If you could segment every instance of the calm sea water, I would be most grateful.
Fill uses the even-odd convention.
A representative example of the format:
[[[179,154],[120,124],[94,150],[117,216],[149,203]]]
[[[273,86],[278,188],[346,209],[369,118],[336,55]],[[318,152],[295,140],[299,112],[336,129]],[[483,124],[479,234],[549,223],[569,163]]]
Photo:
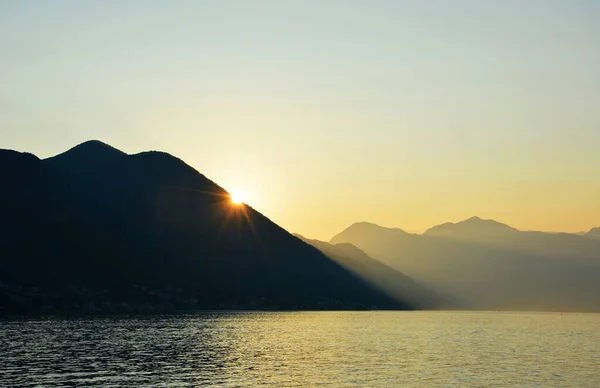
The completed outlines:
[[[195,386],[202,385],[232,387],[256,386],[299,387],[325,386],[408,387],[496,387],[519,386],[544,387],[600,387],[600,314],[501,313],[493,312],[294,312],[250,313],[208,313],[174,316],[0,321],[0,386]]]

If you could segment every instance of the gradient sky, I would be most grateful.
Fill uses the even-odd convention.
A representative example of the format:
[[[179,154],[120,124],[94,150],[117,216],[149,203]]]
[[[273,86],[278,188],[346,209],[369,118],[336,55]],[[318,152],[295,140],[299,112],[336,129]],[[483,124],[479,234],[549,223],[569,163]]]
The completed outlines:
[[[374,1],[368,0],[62,1],[0,0],[0,147],[29,151],[45,158],[89,139],[98,139],[131,153],[152,149],[173,153],[228,190],[245,190],[249,203],[285,228],[313,238],[328,239],[355,221],[366,221],[417,232],[446,221],[457,221],[475,215],[505,222],[521,229],[576,232],[600,225],[600,1],[590,0],[456,0]]]

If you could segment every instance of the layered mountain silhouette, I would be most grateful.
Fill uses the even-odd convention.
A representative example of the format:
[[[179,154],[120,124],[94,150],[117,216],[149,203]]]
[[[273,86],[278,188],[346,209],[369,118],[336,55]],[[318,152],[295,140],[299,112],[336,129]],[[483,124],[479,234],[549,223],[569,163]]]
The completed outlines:
[[[386,228],[370,223],[359,223],[352,225],[331,240],[331,244],[350,243],[365,251],[370,256],[395,269],[404,273],[419,282],[440,292],[451,300],[459,300],[471,308],[492,309],[521,309],[574,311],[600,311],[600,241],[576,235],[560,233],[524,232],[494,221],[474,217],[455,224],[449,223],[433,227],[422,235],[408,233],[398,228]]]
[[[347,269],[363,278],[370,283],[375,285],[396,299],[406,300],[414,306],[420,308],[433,309],[450,308],[458,306],[458,301],[447,300],[439,294],[415,281],[406,275],[372,258],[359,248],[349,243],[332,244],[322,241],[307,238],[298,234],[293,234],[297,237],[310,244]]]
[[[89,141],[53,158],[42,160],[31,154],[0,149],[0,269],[0,308],[5,312],[59,312],[64,311],[115,312],[171,311],[176,309],[251,308],[306,309],[411,308],[414,304],[389,296],[314,248],[288,233],[248,205],[233,205],[225,190],[180,160],[166,153],[151,152],[129,155],[98,141]]]
[[[501,223],[476,217],[460,222],[439,225],[420,235],[367,223],[354,224],[327,243],[289,234],[250,206],[232,204],[228,192],[175,157],[158,151],[130,155],[97,141],[89,141],[52,158],[42,160],[31,154],[0,149],[0,312],[148,312],[199,309],[251,309],[474,308],[600,311],[600,227],[582,235],[521,231]]]

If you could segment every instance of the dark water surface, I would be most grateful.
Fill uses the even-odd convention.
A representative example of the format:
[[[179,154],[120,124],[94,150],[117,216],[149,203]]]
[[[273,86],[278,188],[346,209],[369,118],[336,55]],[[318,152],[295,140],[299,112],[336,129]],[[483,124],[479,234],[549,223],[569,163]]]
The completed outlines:
[[[260,386],[288,387],[337,386],[394,387],[403,386],[426,387],[496,387],[519,386],[544,387],[600,387],[600,314],[509,313],[487,312],[282,312],[248,313],[201,313],[192,315],[0,321],[0,387],[32,386],[196,386],[201,385],[231,387]]]

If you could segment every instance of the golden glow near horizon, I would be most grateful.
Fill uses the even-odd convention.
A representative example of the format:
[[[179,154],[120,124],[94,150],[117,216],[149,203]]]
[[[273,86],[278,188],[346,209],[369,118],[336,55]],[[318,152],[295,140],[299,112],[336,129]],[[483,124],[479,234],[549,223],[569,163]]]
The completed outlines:
[[[253,207],[289,231],[326,241],[354,222],[366,221],[419,233],[432,226],[476,216],[496,220],[524,230],[579,232],[600,225],[600,76],[600,1],[573,1],[445,1],[241,1],[234,3],[213,1],[132,2],[37,2],[35,7],[24,1],[0,2],[0,73],[0,147],[31,152],[42,158],[55,155],[89,139],[98,139],[129,153],[153,150],[165,151],[181,159],[222,187],[243,188],[247,197],[235,191],[235,201],[250,200]]]

